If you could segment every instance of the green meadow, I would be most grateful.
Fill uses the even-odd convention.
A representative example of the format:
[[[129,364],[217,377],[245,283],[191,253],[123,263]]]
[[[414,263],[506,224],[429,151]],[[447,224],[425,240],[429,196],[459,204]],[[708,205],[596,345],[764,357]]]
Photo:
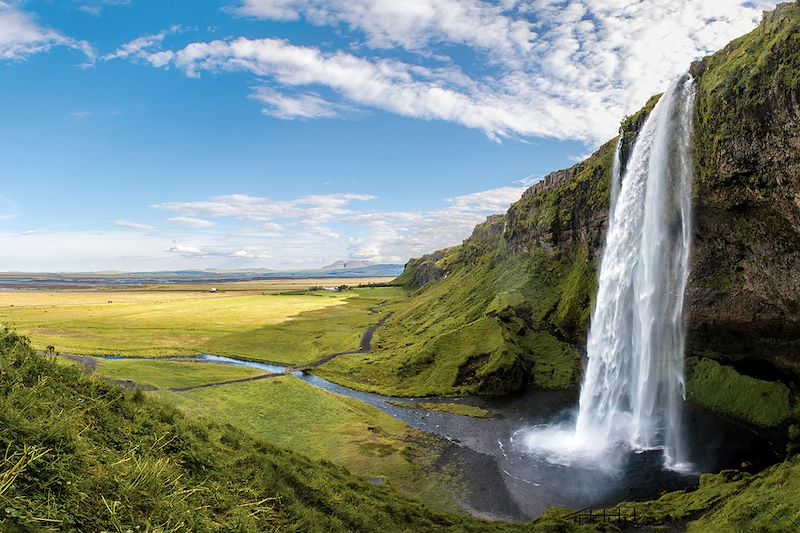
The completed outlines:
[[[199,416],[227,422],[255,436],[278,446],[296,451],[313,459],[322,459],[344,466],[351,472],[373,483],[384,484],[423,501],[434,502],[436,507],[453,511],[457,508],[445,486],[445,478],[431,472],[440,450],[438,442],[377,409],[359,401],[331,393],[308,384],[292,376],[282,376],[258,381],[198,389],[182,393],[161,392],[156,394],[163,400],[173,404],[192,417]]]
[[[289,448],[313,459],[325,460],[344,466],[351,472],[373,483],[386,484],[405,494],[435,503],[436,507],[452,511],[458,510],[450,494],[457,480],[454,474],[432,474],[434,465],[442,449],[437,441],[363,402],[331,393],[308,384],[290,375],[243,383],[233,383],[176,393],[168,389],[200,386],[265,375],[261,370],[229,365],[180,361],[122,360],[98,360],[94,374],[106,381],[132,381],[139,387],[162,389],[152,394],[173,405],[192,418],[205,418],[228,423],[256,437],[281,447]],[[430,408],[450,411],[450,406],[460,409],[470,407],[454,404],[431,404]],[[481,410],[472,407],[475,411],[457,413],[472,416],[486,416]]]
[[[231,290],[225,287],[215,293],[197,290],[168,291],[161,289],[126,291],[12,291],[5,293],[0,311],[0,321],[14,325],[20,332],[30,336],[36,349],[42,350],[51,345],[60,353],[141,357],[188,356],[204,353],[237,357],[288,365],[307,364],[333,353],[358,350],[362,333],[405,297],[400,288],[358,288],[342,292],[294,290],[276,294],[274,285],[268,290],[243,290],[238,286]]]

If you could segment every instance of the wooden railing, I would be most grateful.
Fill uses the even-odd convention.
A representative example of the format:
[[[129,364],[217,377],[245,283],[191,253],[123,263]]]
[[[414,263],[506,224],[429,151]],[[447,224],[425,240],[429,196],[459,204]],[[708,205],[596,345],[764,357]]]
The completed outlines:
[[[611,509],[601,508],[603,509],[596,509],[592,507],[588,507],[574,512],[563,517],[564,519],[574,521],[577,525],[597,523],[607,523],[611,522],[618,523],[633,523],[637,521],[636,508],[632,507],[632,514],[627,512],[623,514],[621,508]]]

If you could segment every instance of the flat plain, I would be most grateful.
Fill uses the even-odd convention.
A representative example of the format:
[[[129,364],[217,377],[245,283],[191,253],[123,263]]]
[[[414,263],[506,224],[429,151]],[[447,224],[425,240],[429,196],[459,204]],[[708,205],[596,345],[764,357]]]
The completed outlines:
[[[35,348],[42,350],[51,345],[60,353],[138,357],[188,356],[206,353],[291,365],[307,364],[332,353],[357,350],[364,330],[377,322],[388,308],[405,298],[402,289],[390,287],[364,288],[356,285],[382,281],[386,279],[358,279],[336,280],[327,279],[236,283],[216,287],[216,293],[205,286],[156,286],[133,290],[114,290],[106,288],[87,290],[11,290],[0,293],[0,322],[9,323],[22,333],[31,337]],[[340,292],[320,289],[322,283],[332,286],[350,284],[354,289]]]

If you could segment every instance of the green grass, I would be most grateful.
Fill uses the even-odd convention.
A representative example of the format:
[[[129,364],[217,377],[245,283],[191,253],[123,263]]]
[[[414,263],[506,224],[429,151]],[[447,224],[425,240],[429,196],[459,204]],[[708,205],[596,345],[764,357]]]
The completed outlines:
[[[664,524],[695,517],[723,501],[744,488],[753,479],[750,474],[733,471],[724,471],[719,474],[702,474],[697,489],[689,491],[677,491],[666,494],[656,500],[641,502],[630,502],[622,503],[608,511],[608,514],[617,515],[618,510],[631,521],[635,510],[637,521],[641,524],[655,525]]]
[[[465,404],[425,402],[421,402],[412,404],[405,402],[388,402],[391,404],[399,407],[411,409],[419,409],[442,412],[463,416],[467,416],[475,418],[487,418],[492,415],[488,410],[478,407]]]
[[[524,530],[528,527],[484,522],[464,516],[439,512],[388,487],[371,485],[330,462],[309,459],[298,452],[276,447],[233,426],[183,414],[162,401],[129,392],[81,374],[76,365],[64,366],[33,352],[24,338],[6,330],[0,332],[0,450],[0,524],[4,530],[21,531],[303,531],[501,531]]]
[[[229,422],[271,443],[298,451],[313,458],[324,459],[344,466],[363,477],[383,480],[412,496],[421,492],[444,508],[457,509],[450,498],[437,481],[426,474],[437,453],[434,442],[390,416],[361,402],[327,392],[290,376],[261,381],[194,390],[178,394],[165,392],[161,396],[163,400],[175,404],[194,416],[200,414],[216,420]],[[149,385],[160,389],[181,388],[263,375],[263,371],[230,365],[152,360],[114,360],[99,362],[96,372],[100,377],[113,380],[130,380],[139,385]],[[469,414],[484,416],[485,411],[473,407]]]
[[[315,459],[323,459],[345,466],[348,470],[365,478],[378,479],[403,492],[452,510],[457,509],[440,482],[429,472],[437,456],[434,441],[381,411],[359,401],[327,392],[290,376],[261,381],[196,390],[178,394],[164,392],[163,399],[174,403],[192,415],[203,414],[217,420],[224,420],[273,444],[294,450]]]
[[[623,503],[609,510],[609,514],[616,515],[618,510],[631,521],[635,510],[638,527],[653,531],[670,530],[670,525],[688,520],[687,532],[692,533],[740,532],[752,531],[781,533],[800,530],[800,501],[797,497],[800,492],[800,455],[755,475],[729,470],[716,474],[702,474],[697,489],[669,493],[654,501]]]
[[[0,308],[0,322],[13,323],[21,332],[36,336],[35,347],[41,349],[53,344],[58,352],[97,355],[114,354],[135,357],[155,357],[207,353],[240,357],[289,365],[309,363],[331,353],[358,349],[361,336],[366,328],[378,321],[381,315],[370,312],[403,297],[403,290],[395,288],[365,288],[339,293],[321,291],[308,293],[286,294],[223,292],[214,294],[198,292],[131,291],[39,292],[10,291],[4,295],[4,306]]]
[[[129,380],[140,386],[147,386],[159,389],[182,388],[253,377],[265,374],[262,370],[238,366],[189,362],[148,360],[100,360],[96,371],[97,375],[103,378],[114,381],[122,381]]]
[[[745,488],[726,499],[709,513],[689,525],[688,533],[701,533],[717,531],[752,531],[780,533],[800,530],[800,457],[796,457],[755,476]]]
[[[764,381],[739,374],[733,368],[721,365],[712,359],[703,358],[698,360],[689,360],[688,367],[687,398],[691,401],[710,409],[726,415],[745,420],[757,425],[766,427],[777,426],[793,415],[790,390],[783,383]]]
[[[295,315],[291,320],[251,330],[238,330],[207,344],[204,349],[208,353],[239,357],[291,366],[310,363],[331,354],[358,350],[363,333],[376,323],[407,297],[404,289],[392,287],[354,289],[334,298],[344,298],[343,305],[328,307]],[[314,293],[307,298],[330,298],[329,293]]]

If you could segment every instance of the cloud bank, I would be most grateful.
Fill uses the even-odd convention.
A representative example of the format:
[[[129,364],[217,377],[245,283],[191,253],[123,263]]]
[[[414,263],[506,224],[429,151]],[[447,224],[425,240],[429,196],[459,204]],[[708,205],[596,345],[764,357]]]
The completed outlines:
[[[651,95],[659,92],[693,60],[714,51],[756,25],[762,9],[773,7],[775,2],[735,0],[533,0],[529,1],[437,0],[245,0],[230,11],[236,16],[275,21],[301,21],[316,26],[333,28],[350,40],[330,51],[328,45],[299,45],[282,39],[238,37],[189,43],[178,48],[163,48],[163,36],[144,37],[122,46],[112,57],[132,57],[159,68],[177,68],[193,78],[205,73],[248,72],[258,85],[250,97],[264,105],[263,113],[282,119],[333,118],[364,107],[425,120],[442,120],[483,131],[489,138],[546,137],[583,140],[590,146],[613,136],[621,117],[637,110]]]

